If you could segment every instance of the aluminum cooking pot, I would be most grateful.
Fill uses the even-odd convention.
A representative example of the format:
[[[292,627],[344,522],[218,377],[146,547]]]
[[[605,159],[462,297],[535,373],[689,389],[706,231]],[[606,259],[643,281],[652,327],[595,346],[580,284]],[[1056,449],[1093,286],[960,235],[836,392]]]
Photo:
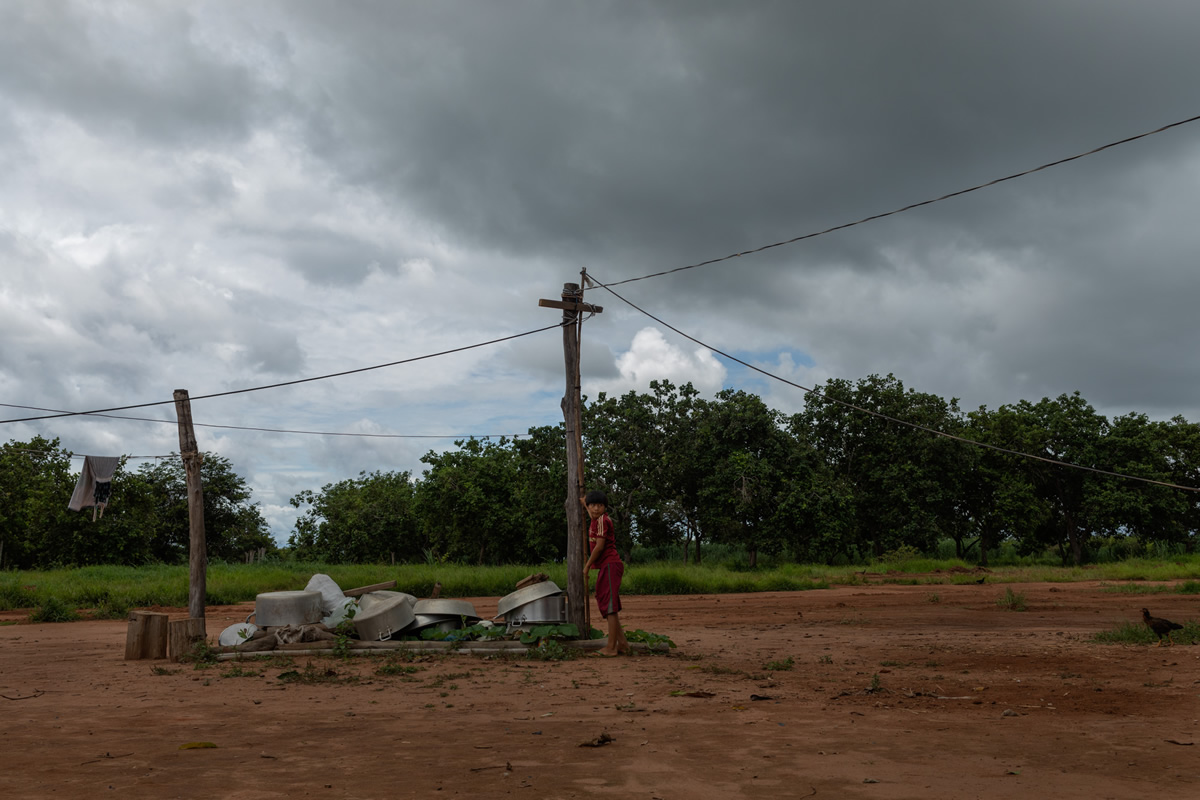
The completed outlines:
[[[416,614],[412,623],[402,633],[407,636],[417,635],[426,630],[439,630],[445,632],[461,629],[464,625],[464,620],[469,626],[480,619],[476,617],[465,617],[461,615],[453,616]]]
[[[543,598],[562,594],[562,590],[552,581],[543,581],[522,588],[500,599],[497,610],[497,617],[506,616],[511,612],[520,607]]]
[[[437,615],[445,617],[465,617],[473,619],[479,619],[474,607],[469,601],[450,599],[420,599],[413,606],[414,613],[418,615]]]
[[[302,625],[320,622],[323,617],[321,593],[316,591],[280,591],[257,594],[254,614],[257,625],[261,627],[271,627],[289,625]]]
[[[353,619],[355,631],[360,639],[384,641],[391,638],[393,634],[398,633],[412,624],[415,618],[407,596],[395,596],[378,600],[370,604],[366,611],[360,611]]]
[[[416,597],[410,594],[402,592],[386,590],[379,590],[363,594],[358,601],[359,609],[358,614],[371,611],[382,603],[394,598],[402,598],[408,603],[411,608],[417,601]]]

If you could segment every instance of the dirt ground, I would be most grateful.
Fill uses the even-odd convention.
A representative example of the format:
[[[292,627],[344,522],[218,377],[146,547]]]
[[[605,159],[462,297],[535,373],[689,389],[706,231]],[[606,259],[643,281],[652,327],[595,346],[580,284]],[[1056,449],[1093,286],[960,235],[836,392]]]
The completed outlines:
[[[1096,583],[1003,585],[1025,595],[1029,610],[1017,613],[998,606],[1000,585],[856,586],[794,593],[626,598],[625,625],[670,636],[679,647],[669,654],[543,662],[523,658],[437,655],[395,664],[416,672],[380,676],[384,657],[315,658],[194,666],[124,659],[124,621],[0,625],[0,797],[245,798],[615,797],[672,800],[691,798],[1140,798],[1200,798],[1200,648],[1105,645],[1091,641],[1092,634],[1138,618],[1141,607],[1181,623],[1200,613],[1194,596],[1117,594]],[[210,638],[251,611],[248,606],[208,609]],[[472,599],[480,616],[494,615],[497,598]],[[24,613],[4,612],[0,621],[28,619]],[[290,671],[315,682],[279,680]],[[212,742],[213,748],[180,749],[194,742]]]

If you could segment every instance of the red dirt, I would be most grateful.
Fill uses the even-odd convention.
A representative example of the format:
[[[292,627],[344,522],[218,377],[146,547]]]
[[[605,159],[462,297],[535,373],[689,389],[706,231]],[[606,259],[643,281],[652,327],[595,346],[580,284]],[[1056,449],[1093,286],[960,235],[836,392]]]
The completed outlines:
[[[0,634],[0,793],[5,797],[236,798],[622,797],[645,798],[1049,798],[1200,798],[1200,648],[1103,645],[1090,635],[1140,618],[1140,607],[1181,622],[1197,615],[1194,596],[1106,593],[1098,583],[1004,585],[1026,595],[1027,612],[1000,609],[998,585],[863,586],[790,593],[626,598],[625,625],[668,635],[679,645],[671,654],[547,662],[459,655],[426,657],[412,676],[376,676],[382,658],[295,658],[295,666],[242,664],[262,677],[224,677],[235,665],[228,661],[199,671],[188,665],[124,660],[124,621],[4,625]],[[298,685],[277,678],[310,664],[357,681]],[[251,607],[209,608],[210,637],[245,616]],[[473,600],[481,616],[494,614],[496,598]],[[580,747],[606,733],[613,739],[602,747]],[[189,742],[212,742],[216,748],[181,750]],[[791,670],[764,668],[792,658]],[[0,620],[27,617],[7,611]]]

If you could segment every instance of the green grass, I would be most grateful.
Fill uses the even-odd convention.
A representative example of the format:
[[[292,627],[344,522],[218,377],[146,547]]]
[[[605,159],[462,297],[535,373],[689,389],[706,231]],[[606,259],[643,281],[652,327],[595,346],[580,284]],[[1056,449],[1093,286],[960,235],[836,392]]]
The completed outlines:
[[[252,602],[258,593],[302,589],[314,573],[329,574],[344,590],[395,579],[399,590],[426,597],[440,581],[442,597],[501,597],[512,592],[516,582],[533,572],[544,572],[562,588],[568,587],[565,563],[479,567],[454,564],[370,565],[340,565],[298,562],[252,564],[211,564],[206,577],[206,604],[221,605]],[[758,570],[733,569],[723,564],[685,564],[669,561],[630,565],[621,590],[628,595],[714,594],[775,591],[798,591],[877,582],[940,585],[976,580],[960,571],[969,565],[955,559],[911,558],[873,565],[864,571],[861,565],[832,566],[777,563]],[[156,565],[139,567],[111,566],[0,572],[0,610],[35,609],[54,599],[71,609],[89,609],[93,617],[123,619],[130,609],[154,606],[185,607],[188,601],[188,567]],[[988,584],[1037,582],[1108,581],[1146,589],[1108,589],[1146,594],[1169,582],[1183,581],[1173,591],[1200,594],[1200,556],[1175,555],[1168,559],[1139,559],[1074,568],[1042,566],[994,567],[987,576]]]
[[[997,605],[1008,610],[1017,611],[1023,611],[1028,610],[1024,593],[1018,592],[1013,592],[1009,586],[1005,591],[1004,595],[996,600]]]
[[[1113,629],[1099,632],[1093,636],[1093,640],[1101,643],[1112,644],[1143,644],[1154,645],[1158,640],[1154,633],[1142,622],[1132,622],[1126,621]],[[1200,644],[1200,622],[1189,620],[1181,623],[1185,627],[1181,630],[1172,631],[1172,638],[1175,644],[1191,645]]]

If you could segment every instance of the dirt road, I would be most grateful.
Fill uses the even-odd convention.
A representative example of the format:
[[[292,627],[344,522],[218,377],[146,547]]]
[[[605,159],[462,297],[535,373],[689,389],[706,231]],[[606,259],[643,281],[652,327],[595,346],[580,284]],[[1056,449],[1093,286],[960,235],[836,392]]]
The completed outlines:
[[[1138,618],[1141,606],[1180,622],[1200,615],[1195,596],[1116,594],[1095,583],[1004,585],[1025,595],[1028,611],[1008,611],[996,604],[1004,589],[994,585],[845,587],[797,593],[626,598],[625,626],[668,635],[679,645],[671,654],[550,662],[458,655],[403,662],[374,658],[300,658],[207,667],[123,660],[125,622],[0,625],[0,795],[8,797],[227,798],[594,798],[918,798],[1191,799],[1200,795],[1200,648],[1099,645],[1090,636]],[[252,608],[209,609],[209,636],[244,617]],[[496,598],[472,600],[485,618],[495,612]],[[203,741],[216,747],[180,749]],[[0,621],[26,617],[6,611]],[[377,674],[386,662],[395,674]]]

